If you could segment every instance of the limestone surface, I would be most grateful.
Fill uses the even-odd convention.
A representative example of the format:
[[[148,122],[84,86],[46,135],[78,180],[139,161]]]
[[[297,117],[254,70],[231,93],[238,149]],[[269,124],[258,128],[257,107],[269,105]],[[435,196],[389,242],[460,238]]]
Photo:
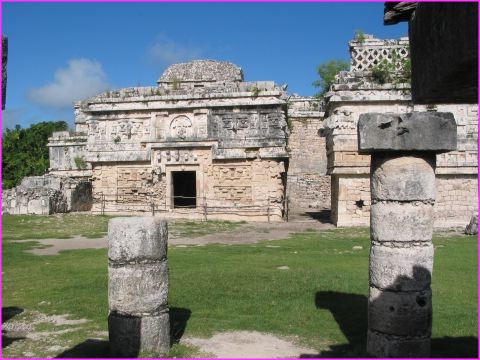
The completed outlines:
[[[108,322],[111,351],[114,356],[129,357],[136,357],[142,352],[148,352],[160,356],[164,355],[168,352],[170,345],[170,330],[168,310],[168,294],[169,284],[166,252],[168,235],[166,223],[153,218],[119,218],[109,221],[109,241],[108,292],[109,314]]]
[[[166,261],[156,263],[138,264],[128,264],[116,267],[110,265],[108,272],[110,286],[108,291],[109,305],[110,310],[126,314],[136,315],[146,313],[154,313],[166,308],[168,297],[168,267]]]
[[[411,201],[420,200],[422,201],[435,200],[436,196],[436,188],[434,168],[435,168],[435,155],[428,156],[405,156],[399,157],[386,154],[373,157],[371,182],[372,194],[375,200],[388,200]]]
[[[397,292],[381,290],[370,286],[370,292],[368,310],[369,310],[368,323],[369,329],[388,335],[413,337],[420,336],[424,337],[431,335],[432,310],[430,289],[416,292]]]
[[[376,354],[377,357],[382,358],[396,358],[400,357],[407,358],[428,358],[430,355],[430,350],[431,342],[430,337],[399,337],[385,334],[369,330],[367,336],[367,352],[371,354]]]
[[[455,120],[452,113],[426,112],[414,112],[405,114],[393,114],[371,113],[360,115],[358,126],[358,148],[360,153],[368,153],[385,151],[389,152],[394,151],[418,151],[441,152],[456,150],[457,146],[457,137]]]
[[[473,215],[470,221],[470,222],[465,229],[465,234],[470,235],[474,235],[478,234],[478,215]]]
[[[142,218],[130,217],[118,217],[110,220],[108,230],[109,247],[108,248],[108,256],[111,261],[126,263],[136,260],[146,261],[151,260],[164,260],[167,255],[167,243],[168,225],[165,221],[155,217],[146,217]]]
[[[410,245],[407,247],[395,247],[390,244],[390,246],[375,243],[371,245],[370,258],[370,284],[375,287],[381,289],[386,289],[392,291],[401,291],[405,292],[416,291],[421,291],[429,288],[431,281],[431,276],[433,269],[434,250],[433,244],[429,243],[418,245]]]
[[[421,202],[378,202],[371,205],[371,237],[373,241],[384,242],[390,242],[431,241],[433,230],[433,208],[432,204]]]

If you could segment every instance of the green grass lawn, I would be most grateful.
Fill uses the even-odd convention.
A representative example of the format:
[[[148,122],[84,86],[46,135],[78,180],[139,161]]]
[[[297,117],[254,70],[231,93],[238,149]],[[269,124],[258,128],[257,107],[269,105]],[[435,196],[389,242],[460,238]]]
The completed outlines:
[[[369,230],[355,228],[296,234],[288,239],[241,245],[218,245],[175,247],[169,248],[170,286],[170,307],[174,338],[184,334],[190,336],[209,336],[216,332],[230,330],[255,330],[294,338],[298,343],[322,351],[321,357],[364,357],[367,312]],[[95,236],[105,233],[108,218],[100,216],[3,216],[3,307],[24,309],[23,313],[16,316],[11,320],[26,319],[35,311],[47,314],[69,314],[74,318],[91,320],[75,331],[55,335],[53,340],[64,346],[63,356],[107,356],[108,343],[88,340],[99,337],[107,340],[107,266],[106,249],[65,251],[56,256],[36,256],[22,251],[34,247],[36,242],[17,243],[10,240],[55,237],[69,237],[74,235]],[[434,309],[433,318],[432,355],[438,357],[477,357],[477,238],[473,236],[442,236],[435,237],[436,254],[432,285]],[[235,224],[196,223],[185,226],[174,222],[170,226],[170,232],[187,233],[189,228],[198,227],[192,232],[201,233],[234,229]],[[3,357],[22,357],[22,339],[3,349]],[[176,343],[169,356],[188,357],[197,355],[194,349]],[[28,350],[38,357],[53,356],[44,346]],[[53,229],[63,236],[52,236]],[[53,326],[41,325],[51,331]]]

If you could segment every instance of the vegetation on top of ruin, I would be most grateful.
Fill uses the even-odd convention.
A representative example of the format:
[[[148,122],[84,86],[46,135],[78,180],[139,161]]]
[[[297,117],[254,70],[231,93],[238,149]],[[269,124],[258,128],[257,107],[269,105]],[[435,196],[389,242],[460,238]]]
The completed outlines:
[[[76,164],[77,169],[83,170],[87,168],[87,163],[84,157],[82,156],[78,156],[74,158],[75,166]]]
[[[59,121],[55,122],[42,122],[34,124],[24,130],[20,125],[16,125],[13,130],[8,128],[3,131],[2,138],[2,189],[8,189],[17,186],[25,176],[30,176],[43,175],[48,171],[49,165],[49,151],[47,145],[49,137],[56,131],[64,131],[68,130],[68,124],[64,121]]]
[[[325,63],[318,64],[316,71],[320,78],[312,83],[314,86],[320,89],[320,91],[314,95],[317,97],[324,97],[325,93],[329,91],[330,87],[335,81],[335,77],[340,71],[344,71],[349,69],[349,62],[345,60],[330,60]]]
[[[361,44],[363,44],[365,42],[366,36],[365,32],[363,30],[359,29],[358,29],[356,30],[355,31],[355,35],[354,40]]]
[[[393,84],[406,83],[410,84],[411,80],[411,62],[410,57],[400,57],[396,51],[392,50],[391,56],[391,60],[384,59],[376,65],[372,67],[371,72],[372,79],[376,82],[380,84],[392,83]]]
[[[294,338],[300,343],[319,350],[318,357],[364,357],[367,324],[369,228],[338,229],[310,231],[294,235],[287,239],[239,245],[213,244],[202,246],[169,246],[170,288],[169,302],[174,344],[168,356],[181,358],[201,356],[195,348],[177,342],[180,337],[207,337],[215,333],[232,330],[249,330]],[[14,320],[33,326],[36,334],[48,332],[48,337],[16,339],[2,350],[3,357],[25,357],[24,352],[31,352],[31,357],[108,357],[107,249],[66,250],[55,256],[37,256],[24,251],[41,246],[37,241],[17,242],[12,241],[44,237],[106,234],[109,217],[86,215],[39,216],[3,216],[3,308],[21,308],[24,312],[4,322],[4,327]],[[477,237],[448,234],[434,235],[435,265],[432,281],[435,303],[433,311],[432,357],[477,357],[477,296]],[[70,314],[71,319],[87,319],[85,323],[73,325],[30,324],[35,313],[50,315]],[[177,226],[212,229],[212,223],[191,222],[185,223],[173,222],[169,224],[169,233],[178,232]]]

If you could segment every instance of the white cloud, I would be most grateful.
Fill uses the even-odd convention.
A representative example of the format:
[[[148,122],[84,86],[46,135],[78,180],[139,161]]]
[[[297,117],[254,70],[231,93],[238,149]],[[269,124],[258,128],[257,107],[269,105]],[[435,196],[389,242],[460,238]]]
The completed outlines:
[[[14,125],[20,124],[22,123],[22,119],[25,113],[25,109],[21,108],[15,108],[11,109],[8,109],[2,110],[2,130],[8,128],[12,129],[16,126]]]
[[[71,107],[73,102],[85,99],[95,95],[109,88],[101,63],[84,58],[70,60],[67,67],[58,69],[54,75],[54,80],[50,83],[42,87],[32,89],[28,92],[28,96],[31,101],[41,105],[58,108],[62,108]]]
[[[201,52],[199,49],[179,44],[175,42],[166,35],[164,33],[157,36],[154,42],[147,51],[147,55],[149,62],[156,66],[165,67],[175,63],[183,62],[199,58]]]

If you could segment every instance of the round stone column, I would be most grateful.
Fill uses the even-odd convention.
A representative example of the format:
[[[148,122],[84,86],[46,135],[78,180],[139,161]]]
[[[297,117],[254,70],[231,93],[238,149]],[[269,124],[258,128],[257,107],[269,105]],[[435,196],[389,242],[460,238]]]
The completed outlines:
[[[120,357],[136,357],[141,351],[160,356],[166,354],[170,348],[170,331],[167,299],[169,282],[168,277],[167,249],[168,235],[167,222],[151,217],[129,217],[111,219],[108,226],[108,255],[109,259],[108,274],[108,293],[109,313],[108,322],[110,345],[112,355]]]
[[[382,114],[361,114],[358,125],[359,153],[371,154],[371,248],[370,253],[367,352],[375,357],[428,357],[430,353],[432,310],[431,280],[434,253],[432,241],[435,194],[435,165],[436,153],[456,149],[456,126],[452,115],[448,113],[413,113],[404,115]]]

